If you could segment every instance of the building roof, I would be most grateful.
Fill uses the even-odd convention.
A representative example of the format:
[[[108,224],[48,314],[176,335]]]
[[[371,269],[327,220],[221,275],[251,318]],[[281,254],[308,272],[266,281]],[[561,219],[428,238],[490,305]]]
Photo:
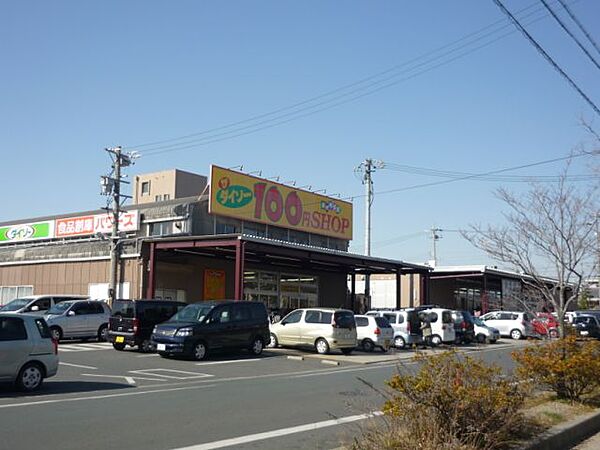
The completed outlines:
[[[393,273],[397,271],[403,273],[428,273],[432,270],[429,266],[397,260],[362,255],[342,251],[296,243],[240,234],[223,234],[219,235],[187,236],[143,239],[145,242],[154,243],[157,250],[165,250],[183,248],[190,252],[197,248],[199,252],[211,251],[216,252],[223,252],[226,245],[230,245],[236,241],[242,241],[246,243],[246,250],[249,255],[261,259],[281,260],[291,265],[299,265],[308,259],[314,266],[324,269],[345,267],[357,273]]]

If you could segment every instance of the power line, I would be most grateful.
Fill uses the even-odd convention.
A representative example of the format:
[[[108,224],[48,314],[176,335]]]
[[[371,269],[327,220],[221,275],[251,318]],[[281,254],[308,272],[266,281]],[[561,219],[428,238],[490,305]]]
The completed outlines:
[[[544,6],[561,27],[575,42],[597,68],[600,70],[600,66],[595,59],[581,43],[577,37],[573,34],[558,16],[545,0],[540,0]]]
[[[495,170],[477,174],[467,175],[463,177],[456,178],[421,184],[400,188],[387,190],[387,191],[376,192],[377,195],[400,192],[445,184],[471,179],[482,176],[492,175],[505,172],[547,164],[581,157],[600,154],[599,150],[594,152],[583,152],[579,154],[566,156],[532,163],[516,166]]]
[[[478,176],[478,174],[465,172],[447,171],[398,164],[394,163],[384,162],[384,169],[418,175],[430,176],[446,178],[462,178],[468,176],[472,176],[474,181],[514,182],[554,182],[558,181],[563,177],[557,176],[519,175]],[[599,178],[600,174],[581,174],[577,175],[567,175],[568,181],[588,181]]]
[[[571,18],[578,26],[594,47],[600,55],[600,48],[590,34],[583,25],[578,19],[565,2],[564,0],[558,0],[559,2]]]
[[[452,62],[482,48],[490,45],[514,32],[505,33],[476,47],[472,48],[432,66],[426,67],[461,50],[497,34],[511,25],[507,24],[497,27],[506,21],[501,20],[484,27],[461,38],[418,57],[366,78],[307,100],[241,121],[176,138],[136,145],[127,148],[154,147],[145,151],[147,156],[196,147],[218,142],[253,133],[280,125],[324,111],[378,92]],[[246,123],[255,122],[259,119],[265,119],[256,123],[215,134],[215,131],[226,130]],[[409,73],[421,67],[424,69],[398,80],[390,81],[405,73]],[[542,10],[540,7],[523,15],[523,19],[527,19]],[[170,142],[179,141],[201,135],[206,137],[165,145],[160,145]],[[324,99],[340,92],[344,93],[312,105],[317,100]],[[546,14],[531,20],[528,25],[548,16]],[[519,10],[518,14],[533,8],[534,4]],[[382,76],[393,73],[381,80],[372,81]],[[450,49],[436,56],[425,59],[449,48]],[[413,65],[399,72],[399,68]],[[464,43],[455,48],[450,48],[464,41]],[[494,30],[484,34],[480,34],[490,29]],[[293,110],[284,114],[278,114],[289,110]],[[424,59],[420,64],[413,64]],[[304,110],[309,112],[300,115]],[[349,92],[343,92],[353,87]],[[268,119],[264,118],[275,116]]]
[[[595,104],[579,87],[569,76],[525,29],[512,13],[506,8],[500,0],[493,0],[495,4],[499,7],[504,14],[508,16],[517,28],[529,41],[536,49],[567,81],[592,108],[600,116],[600,109]]]

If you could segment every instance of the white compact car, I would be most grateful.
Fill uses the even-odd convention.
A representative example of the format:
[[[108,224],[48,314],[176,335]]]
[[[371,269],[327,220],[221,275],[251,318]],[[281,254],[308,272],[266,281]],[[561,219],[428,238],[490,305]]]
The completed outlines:
[[[56,341],[52,339],[46,323],[43,318],[22,314],[0,313],[0,381],[14,382],[19,390],[28,392],[36,390],[42,385],[44,379],[56,375],[58,368],[58,350]]]
[[[386,352],[392,344],[394,336],[394,330],[388,320],[384,317],[377,317],[362,315],[355,315],[356,328],[357,334],[357,344],[365,351],[371,352],[377,347],[381,348],[382,351]]]
[[[475,339],[480,343],[494,343],[500,339],[500,333],[497,329],[487,325],[484,321],[477,317],[474,317],[474,323]]]
[[[480,317],[486,325],[495,328],[500,332],[501,336],[511,337],[513,339],[517,340],[535,335],[531,322],[531,318],[529,314],[524,312],[500,311],[493,311],[495,312],[490,312]]]

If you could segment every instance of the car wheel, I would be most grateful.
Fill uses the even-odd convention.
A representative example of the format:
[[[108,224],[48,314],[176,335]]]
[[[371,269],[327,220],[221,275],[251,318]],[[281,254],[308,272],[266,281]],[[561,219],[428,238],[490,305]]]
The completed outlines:
[[[557,329],[550,329],[549,332],[549,337],[552,338],[557,338],[559,337],[559,333]]]
[[[486,336],[483,334],[478,334],[476,337],[477,341],[482,344],[486,342]]]
[[[118,351],[123,351],[125,348],[126,344],[124,343],[113,343],[113,348]]]
[[[433,346],[438,346],[442,344],[442,340],[440,336],[438,335],[433,335],[431,338],[431,342]]]
[[[104,324],[100,326],[100,327],[97,334],[98,340],[98,341],[103,342],[109,341],[108,340],[108,326],[105,324]]]
[[[510,334],[511,338],[515,340],[520,340],[523,336],[522,332],[518,329],[515,329],[510,332]]]
[[[264,347],[263,341],[261,338],[257,337],[253,340],[251,347],[250,348],[251,353],[256,356],[261,355],[262,352]]]
[[[198,342],[194,347],[193,350],[192,355],[194,359],[200,361],[206,359],[208,352],[207,346],[202,342]]]
[[[279,346],[277,337],[276,336],[274,333],[270,333],[270,340],[268,346],[270,348],[276,348]]]
[[[353,352],[354,348],[342,348],[341,350],[342,354],[346,355],[350,355]]]
[[[330,349],[329,345],[325,339],[321,338],[319,338],[315,343],[315,348],[318,354],[328,354]]]
[[[375,347],[373,342],[372,341],[368,339],[364,339],[361,343],[361,345],[364,351],[369,352],[373,352]]]
[[[27,363],[21,370],[16,381],[17,388],[22,391],[31,392],[39,389],[43,382],[43,371],[40,365],[36,363]]]
[[[406,344],[406,343],[403,337],[401,336],[396,336],[394,340],[394,345],[396,348],[401,349],[405,348]]]
[[[154,351],[155,351],[155,347],[149,339],[144,339],[138,347],[141,352],[146,353],[150,353]]]
[[[50,328],[50,331],[52,339],[59,341],[62,339],[62,330],[58,327],[55,326]]]

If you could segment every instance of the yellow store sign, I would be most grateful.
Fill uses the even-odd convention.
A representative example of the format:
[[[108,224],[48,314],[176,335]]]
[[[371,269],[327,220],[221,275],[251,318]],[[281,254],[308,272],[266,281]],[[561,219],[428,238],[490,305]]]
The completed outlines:
[[[341,200],[301,190],[213,165],[211,169],[209,213],[226,216],[253,222],[258,222],[313,233],[326,235],[347,240],[352,240],[352,204]]]

